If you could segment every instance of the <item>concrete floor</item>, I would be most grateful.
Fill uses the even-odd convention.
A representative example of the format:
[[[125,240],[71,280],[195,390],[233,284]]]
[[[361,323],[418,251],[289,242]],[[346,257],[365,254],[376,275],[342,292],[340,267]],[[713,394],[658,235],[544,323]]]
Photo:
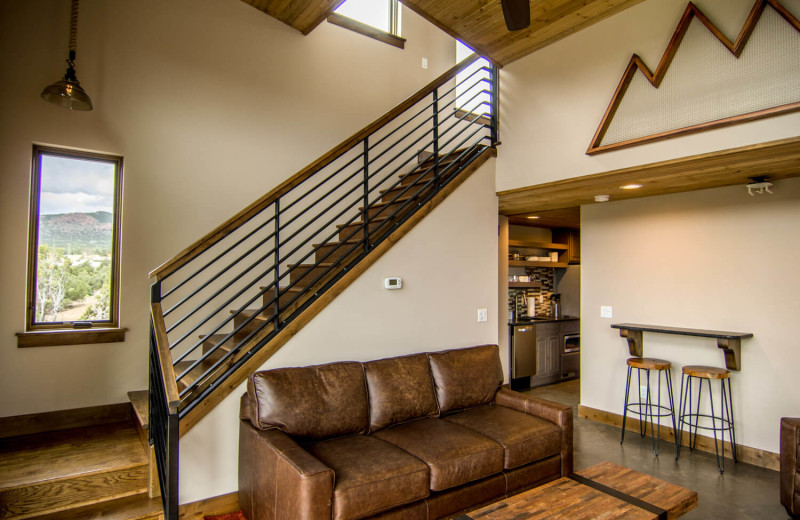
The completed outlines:
[[[533,389],[525,392],[542,398],[572,405],[575,412],[574,431],[574,468],[579,470],[606,460],[697,491],[699,499],[697,508],[682,517],[688,520],[721,520],[756,519],[783,520],[789,518],[779,500],[779,472],[743,463],[734,463],[732,459],[726,459],[724,475],[719,475],[714,454],[696,451],[692,452],[682,447],[680,460],[675,461],[675,446],[661,441],[661,456],[655,457],[652,450],[652,438],[643,439],[635,433],[626,432],[624,444],[620,445],[620,429],[577,417],[577,406],[579,402],[579,381],[575,380]]]

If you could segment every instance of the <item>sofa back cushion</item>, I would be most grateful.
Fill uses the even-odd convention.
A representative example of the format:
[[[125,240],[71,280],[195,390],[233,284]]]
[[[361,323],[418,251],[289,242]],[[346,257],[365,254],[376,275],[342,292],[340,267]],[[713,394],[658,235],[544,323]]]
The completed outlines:
[[[425,354],[414,355],[384,359],[364,363],[369,398],[370,432],[374,432],[392,425],[423,417],[436,415],[438,410],[429,363]]]
[[[257,372],[250,376],[247,383],[250,405],[249,419],[259,429],[275,428],[289,435],[310,439],[318,439],[366,432],[368,427],[368,405],[362,363],[350,362],[341,362],[332,364],[295,368],[286,368]]]
[[[492,402],[503,380],[502,368],[497,344],[469,348],[449,350],[427,354],[430,364],[438,403],[441,414],[481,404]]]

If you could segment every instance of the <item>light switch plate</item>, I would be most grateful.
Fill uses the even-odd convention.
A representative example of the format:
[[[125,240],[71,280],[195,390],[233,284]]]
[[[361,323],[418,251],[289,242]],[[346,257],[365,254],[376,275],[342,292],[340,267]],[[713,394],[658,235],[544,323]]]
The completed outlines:
[[[600,311],[601,318],[609,318],[609,319],[613,317],[612,307],[610,306],[601,306]]]
[[[477,321],[480,322],[487,322],[488,320],[488,311],[486,308],[482,308],[477,310]]]

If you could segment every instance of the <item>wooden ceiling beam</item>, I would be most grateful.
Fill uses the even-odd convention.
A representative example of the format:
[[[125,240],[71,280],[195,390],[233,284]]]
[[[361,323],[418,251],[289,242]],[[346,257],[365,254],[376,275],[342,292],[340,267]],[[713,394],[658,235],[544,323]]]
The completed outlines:
[[[774,181],[787,178],[800,177],[800,136],[787,139],[621,169],[504,191],[498,193],[500,213],[504,215],[519,215],[538,211],[565,208],[594,203],[594,196],[601,194],[610,195],[612,201],[735,185],[746,185],[752,177],[765,176]],[[623,190],[619,187],[631,183],[644,184],[640,190]]]

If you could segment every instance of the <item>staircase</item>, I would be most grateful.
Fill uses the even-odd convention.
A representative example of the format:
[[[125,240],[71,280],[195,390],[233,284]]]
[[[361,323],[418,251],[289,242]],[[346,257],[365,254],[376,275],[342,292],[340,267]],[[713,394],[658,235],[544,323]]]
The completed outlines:
[[[0,440],[0,518],[6,520],[14,519],[61,520],[95,519],[100,520],[154,520],[163,518],[161,499],[148,497],[148,467],[147,448],[131,419],[104,424],[80,427],[4,439]]]
[[[497,141],[497,70],[480,64],[476,55],[454,68],[264,196],[151,273],[151,334],[149,412],[149,438],[157,466],[165,518],[177,519],[178,439],[237,387],[377,259],[492,155]]]

